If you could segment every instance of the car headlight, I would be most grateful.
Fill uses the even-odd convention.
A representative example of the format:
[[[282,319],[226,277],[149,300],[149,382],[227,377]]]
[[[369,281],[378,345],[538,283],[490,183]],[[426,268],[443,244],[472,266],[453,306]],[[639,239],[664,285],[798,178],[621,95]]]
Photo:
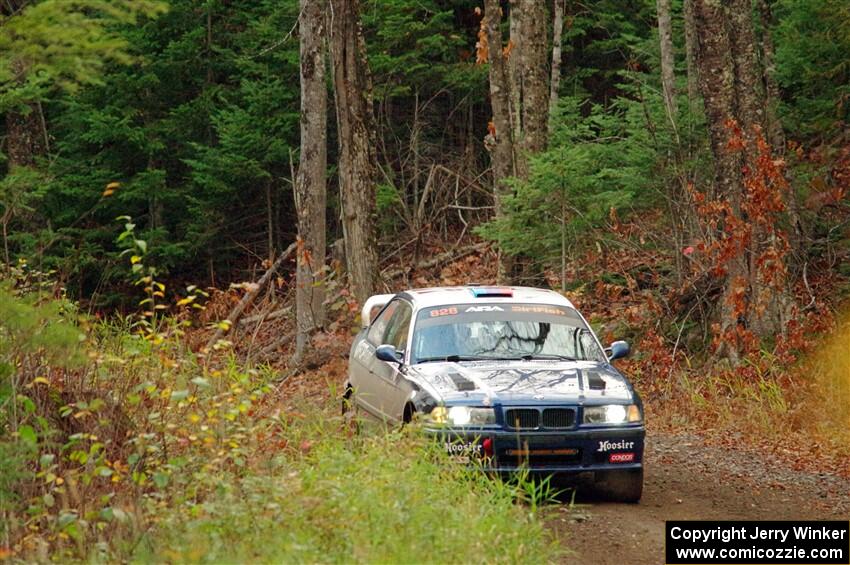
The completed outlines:
[[[429,422],[435,424],[460,427],[475,426],[483,426],[495,424],[495,413],[493,409],[489,408],[462,406],[452,406],[450,407],[438,406],[433,409],[428,418]]]
[[[595,425],[636,423],[642,421],[642,415],[640,409],[637,405],[613,405],[589,406],[584,408],[583,424]]]

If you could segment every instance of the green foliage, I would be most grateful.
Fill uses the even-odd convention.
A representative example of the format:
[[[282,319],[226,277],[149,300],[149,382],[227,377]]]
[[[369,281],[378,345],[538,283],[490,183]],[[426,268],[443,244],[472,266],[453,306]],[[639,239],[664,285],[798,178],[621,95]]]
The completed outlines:
[[[128,64],[134,60],[129,54],[127,40],[115,30],[118,25],[134,25],[140,16],[152,16],[163,11],[166,5],[158,0],[43,0],[26,5],[16,14],[0,19],[0,112],[16,109],[25,103],[43,100],[52,89],[57,88],[74,91],[81,85],[100,82],[106,64],[112,62]]]
[[[456,97],[473,94],[480,101],[486,82],[486,67],[473,66],[474,59],[471,48],[475,42],[474,28],[458,29],[452,2],[432,0],[372,0],[365,4],[363,12],[364,27],[371,32],[368,43],[370,67],[374,76],[376,95],[383,102],[412,102],[413,95],[417,95],[422,103],[445,88],[445,95]]]
[[[38,453],[38,446],[49,443],[52,433],[51,425],[37,407],[40,402],[39,385],[46,381],[44,374],[50,366],[58,367],[75,365],[81,362],[81,342],[84,337],[74,322],[76,313],[73,305],[64,301],[51,299],[38,292],[16,292],[9,282],[0,280],[0,439],[0,511],[5,516],[11,516],[29,491],[21,487],[36,478],[31,463]],[[17,526],[16,521],[8,522],[4,520],[0,532],[10,536],[8,529]]]
[[[558,113],[552,118],[555,125],[550,149],[530,159],[530,174],[527,182],[514,181],[515,192],[505,200],[505,218],[491,221],[479,230],[482,235],[498,241],[502,249],[513,254],[529,254],[544,263],[552,263],[564,252],[570,254],[591,244],[581,235],[606,224],[613,210],[625,213],[655,205],[668,180],[662,165],[665,154],[659,154],[659,146],[675,147],[672,131],[663,127],[664,111],[659,98],[639,101],[621,97],[607,108],[590,104],[585,116],[582,101],[568,97],[560,99]],[[626,83],[621,88],[631,88]]]
[[[604,104],[620,94],[619,87],[622,81],[621,73],[626,69],[635,69],[646,63],[647,53],[658,49],[651,41],[656,24],[654,0],[600,0],[592,4],[568,1],[563,39],[564,64],[561,91],[564,95],[583,99],[589,98],[596,103]]]
[[[217,495],[202,503],[178,509],[166,517],[158,534],[149,541],[141,560],[155,562],[169,559],[184,562],[239,562],[249,560],[268,562],[404,562],[408,561],[482,563],[495,561],[547,561],[555,557],[538,518],[513,501],[521,494],[512,486],[450,462],[439,445],[425,440],[415,428],[369,436],[346,437],[339,418],[310,410],[302,423],[286,424],[286,437],[301,450],[290,450],[270,460],[243,478],[224,478],[216,481]],[[332,425],[317,423],[323,418]]]
[[[813,3],[802,0],[781,0],[774,9],[779,23],[775,31],[777,79],[786,94],[781,105],[785,127],[797,136],[815,136],[829,139],[843,132],[850,113],[848,98],[850,94],[850,65],[846,55],[850,47],[850,4],[841,0],[825,0]]]
[[[4,378],[13,379],[21,377],[20,368],[26,357],[32,355],[42,356],[46,362],[64,364],[78,360],[81,333],[74,323],[75,307],[67,302],[48,299],[38,293],[21,294],[14,292],[8,282],[3,282],[0,286],[0,360]]]
[[[119,233],[112,219],[126,213],[136,219],[139,237],[152,243],[153,259],[163,276],[178,271],[194,279],[223,269],[229,277],[231,262],[249,248],[265,244],[267,227],[266,192],[271,191],[275,240],[290,236],[290,159],[297,161],[298,119],[298,37],[281,38],[282,30],[292,29],[298,14],[297,2],[260,1],[234,4],[214,0],[201,4],[192,0],[172,0],[168,12],[154,19],[139,19],[137,27],[122,27],[119,35],[126,52],[136,58],[133,66],[107,64],[98,83],[52,99],[45,105],[56,156],[50,161],[48,179],[35,217],[17,219],[11,231],[33,233],[29,239],[13,239],[12,255],[42,256],[45,267],[58,269],[67,279],[69,292],[75,296],[94,296],[101,307],[122,301],[124,271],[114,241]],[[105,185],[119,180],[121,187],[108,197],[101,196]],[[265,257],[268,251],[261,247],[256,253]]]
[[[142,326],[132,317],[89,325],[83,357],[81,331],[70,322],[75,308],[66,302],[14,292],[6,286],[0,288],[0,374],[3,380],[3,439],[0,443],[0,503],[11,551],[20,559],[70,559],[157,561],[401,561],[413,554],[430,561],[488,562],[497,559],[550,561],[555,551],[537,515],[515,502],[542,503],[549,490],[529,482],[505,483],[448,460],[442,448],[414,427],[376,435],[354,435],[351,423],[338,414],[336,403],[299,402],[299,413],[274,411],[263,405],[276,373],[265,368],[244,368],[231,357],[218,368],[202,362],[181,342],[187,313]],[[147,246],[135,237],[133,223],[126,219],[122,241],[127,242],[132,265],[142,265]],[[135,269],[145,284],[153,284],[148,266]],[[194,306],[196,298],[190,291],[176,306]],[[62,369],[74,359],[75,369]]]

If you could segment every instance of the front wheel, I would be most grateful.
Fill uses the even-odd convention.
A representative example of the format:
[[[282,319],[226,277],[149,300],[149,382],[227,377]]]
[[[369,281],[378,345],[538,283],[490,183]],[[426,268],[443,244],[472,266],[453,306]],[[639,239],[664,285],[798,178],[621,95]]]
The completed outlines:
[[[613,500],[629,503],[635,503],[639,502],[642,496],[644,477],[643,468],[618,471],[608,471],[598,474],[595,480],[596,485]]]

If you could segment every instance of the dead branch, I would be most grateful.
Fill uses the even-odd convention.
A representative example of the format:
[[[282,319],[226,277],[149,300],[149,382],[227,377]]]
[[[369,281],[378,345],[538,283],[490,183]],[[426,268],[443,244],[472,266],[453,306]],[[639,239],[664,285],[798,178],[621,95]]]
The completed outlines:
[[[248,325],[257,322],[262,323],[268,321],[270,321],[284,317],[292,311],[292,306],[287,306],[267,313],[255,315],[243,318],[238,322],[240,326],[243,325]]]
[[[484,250],[490,245],[489,242],[483,242],[474,245],[448,251],[438,255],[413,267],[415,269],[431,268],[446,262],[459,259],[476,252]],[[386,271],[381,274],[382,278],[387,279],[392,279],[403,275],[408,271],[405,269],[395,269]]]
[[[233,309],[228,316],[226,327],[219,327],[206,345],[206,349],[210,350],[215,344],[239,319],[243,313],[253,302],[266,286],[283,263],[295,251],[297,244],[293,243],[285,250],[245,296],[240,301]]]

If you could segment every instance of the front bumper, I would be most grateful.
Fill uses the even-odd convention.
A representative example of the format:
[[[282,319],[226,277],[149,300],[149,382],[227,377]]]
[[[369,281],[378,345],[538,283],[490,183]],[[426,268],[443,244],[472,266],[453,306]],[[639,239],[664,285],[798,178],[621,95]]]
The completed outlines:
[[[615,470],[640,469],[643,465],[645,430],[644,425],[632,426],[625,427],[582,429],[555,431],[514,431],[494,429],[465,430],[451,429],[427,429],[428,433],[434,435],[443,445],[449,455],[465,460],[474,461],[485,471],[500,473],[511,473],[525,468],[534,473],[564,473],[573,474]]]

